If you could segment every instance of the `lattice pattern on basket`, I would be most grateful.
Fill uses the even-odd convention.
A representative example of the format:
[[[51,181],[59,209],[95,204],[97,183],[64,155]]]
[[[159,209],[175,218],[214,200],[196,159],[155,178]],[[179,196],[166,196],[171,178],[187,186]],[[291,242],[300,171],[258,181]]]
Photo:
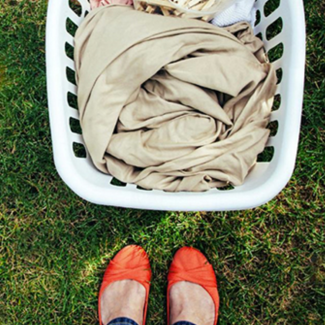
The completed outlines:
[[[281,110],[281,103],[284,95],[281,91],[281,81],[285,75],[285,71],[282,66],[282,58],[284,54],[284,45],[281,40],[281,34],[283,31],[283,22],[278,9],[281,0],[256,0],[257,12],[257,19],[255,29],[255,34],[263,40],[270,60],[276,69],[278,78],[278,86],[269,126],[271,133],[268,143],[264,151],[258,157],[258,161],[257,165],[270,163],[274,156],[275,151],[274,140],[281,125],[278,118],[279,111]],[[88,0],[69,0],[69,14],[66,20],[66,34],[65,52],[67,65],[66,66],[66,81],[68,90],[66,95],[68,115],[68,121],[72,139],[72,149],[76,159],[89,159],[89,156],[84,145],[79,120],[77,102],[77,95],[75,81],[75,72],[73,58],[74,43],[73,38],[77,28],[88,13],[90,9]],[[109,176],[107,177],[112,186],[125,187],[127,185]],[[229,187],[217,190],[223,191],[226,190],[236,190],[231,185]],[[138,187],[136,189],[144,190]]]

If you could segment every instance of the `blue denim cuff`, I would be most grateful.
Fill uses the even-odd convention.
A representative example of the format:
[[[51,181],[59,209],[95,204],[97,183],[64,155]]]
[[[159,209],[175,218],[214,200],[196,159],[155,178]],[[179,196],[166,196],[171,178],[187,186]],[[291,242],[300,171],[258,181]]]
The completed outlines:
[[[120,317],[116,318],[110,321],[107,325],[138,325],[135,321],[129,318],[125,317]]]

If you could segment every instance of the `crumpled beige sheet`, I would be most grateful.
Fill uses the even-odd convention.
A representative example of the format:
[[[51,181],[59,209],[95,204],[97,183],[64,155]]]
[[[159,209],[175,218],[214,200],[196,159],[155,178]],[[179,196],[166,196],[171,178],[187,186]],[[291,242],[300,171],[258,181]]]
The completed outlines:
[[[88,15],[78,30],[75,39],[75,56],[81,125],[86,146],[95,165],[101,171],[112,175],[123,182],[135,183],[146,189],[160,189],[168,191],[204,191],[229,184],[240,185],[256,162],[256,157],[264,149],[269,133],[267,127],[276,86],[276,76],[273,68],[266,60],[262,41],[254,37],[250,26],[245,22],[223,29],[201,21],[147,14],[124,6],[110,6],[94,10]]]
[[[90,5],[91,9],[95,9],[99,7],[113,4],[128,5],[132,6],[133,4],[133,0],[90,0]]]

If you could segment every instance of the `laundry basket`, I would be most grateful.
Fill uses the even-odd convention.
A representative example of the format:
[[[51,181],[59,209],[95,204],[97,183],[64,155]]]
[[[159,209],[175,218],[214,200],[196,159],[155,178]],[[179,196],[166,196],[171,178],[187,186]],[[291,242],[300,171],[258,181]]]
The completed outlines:
[[[252,208],[263,204],[275,197],[284,187],[290,179],[294,168],[298,143],[302,109],[305,56],[305,26],[302,0],[257,0],[259,21],[255,28],[255,33],[260,35],[265,42],[265,47],[271,58],[278,73],[279,81],[275,103],[272,113],[270,127],[272,131],[266,149],[259,157],[258,162],[248,176],[243,185],[234,188],[216,189],[201,193],[192,193],[186,192],[172,193],[156,190],[144,190],[133,184],[122,184],[110,176],[99,172],[93,165],[84,145],[79,123],[79,118],[76,103],[76,87],[74,83],[74,71],[73,50],[74,42],[73,33],[89,10],[88,0],[79,0],[79,9],[77,0],[50,0],[48,9],[46,47],[48,96],[49,113],[55,165],[64,182],[76,193],[84,199],[97,204],[156,210],[213,211],[241,210]],[[280,5],[272,13],[268,7],[272,1]]]

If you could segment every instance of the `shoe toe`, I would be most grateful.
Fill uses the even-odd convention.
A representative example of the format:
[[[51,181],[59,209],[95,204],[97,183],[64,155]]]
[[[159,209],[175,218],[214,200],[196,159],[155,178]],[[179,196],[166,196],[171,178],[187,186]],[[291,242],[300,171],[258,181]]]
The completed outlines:
[[[173,262],[175,266],[181,269],[185,270],[189,270],[194,268],[201,267],[206,264],[209,264],[206,257],[198,250],[194,248],[190,247],[183,247],[177,251],[174,257]]]

